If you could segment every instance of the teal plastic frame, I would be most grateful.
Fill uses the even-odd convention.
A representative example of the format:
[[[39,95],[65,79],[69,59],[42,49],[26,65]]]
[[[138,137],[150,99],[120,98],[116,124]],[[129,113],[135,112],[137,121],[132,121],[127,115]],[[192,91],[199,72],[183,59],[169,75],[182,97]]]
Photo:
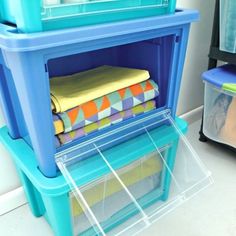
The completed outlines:
[[[26,33],[67,28],[103,23],[132,19],[143,17],[157,16],[165,14],[174,13],[176,5],[176,0],[152,0],[147,1],[143,0],[142,2],[135,0],[125,1],[127,0],[112,1],[92,2],[67,4],[43,6],[42,0],[1,0],[0,5],[0,22],[9,22],[17,25],[18,30]]]
[[[36,159],[34,153],[24,140],[20,139],[14,140],[9,136],[7,128],[5,127],[0,129],[0,140],[9,151],[11,154],[15,163],[22,183],[33,215],[37,217],[44,216],[51,226],[56,236],[73,236],[73,228],[72,215],[69,195],[70,187],[64,178],[61,174],[54,178],[48,178],[43,175],[38,168]],[[157,146],[162,146],[171,143],[171,147],[167,153],[167,162],[170,169],[173,169],[179,137],[174,133],[169,132],[169,135],[165,135],[158,141]],[[171,181],[170,174],[164,171],[163,191],[161,195],[150,193],[150,196],[144,196],[144,198],[150,197],[153,201],[149,201],[149,205],[143,206],[144,208],[159,200],[165,201],[168,197]],[[176,118],[176,122],[180,130],[185,134],[187,130],[187,123],[183,120]],[[82,182],[83,176],[79,175],[80,176],[75,176],[76,182]],[[87,178],[88,183],[91,178]],[[84,173],[88,172],[84,169]],[[116,227],[115,223],[112,227]],[[135,212],[131,213],[135,215]]]

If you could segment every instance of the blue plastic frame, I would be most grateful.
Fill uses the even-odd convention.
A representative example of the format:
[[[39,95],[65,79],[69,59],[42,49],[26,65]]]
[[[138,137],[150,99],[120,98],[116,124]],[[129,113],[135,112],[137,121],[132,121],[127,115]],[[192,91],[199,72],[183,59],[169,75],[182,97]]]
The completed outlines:
[[[158,112],[159,110],[169,108],[173,117],[175,116],[183,67],[187,44],[190,25],[191,21],[197,21],[199,16],[197,11],[193,10],[177,10],[175,14],[107,24],[41,33],[25,34],[18,33],[16,28],[0,24],[0,43],[1,51],[0,55],[1,101],[9,131],[12,138],[22,138],[31,143],[37,157],[39,167],[43,174],[48,177],[56,177],[57,171],[54,156],[57,151],[54,144],[54,132],[50,102],[49,73],[48,62],[53,59],[111,47],[133,43],[151,39],[155,39],[172,35],[172,43],[173,47],[169,48],[168,44],[163,43],[162,48],[163,52],[168,50],[170,56],[165,59],[165,63],[169,65],[169,71],[164,71],[169,81],[164,86],[168,86],[166,96],[165,105],[161,107],[156,111],[150,113]],[[78,143],[114,128],[111,127],[100,132],[97,132],[79,140]],[[148,113],[116,125],[116,127],[132,122],[137,119],[140,119],[150,114]]]

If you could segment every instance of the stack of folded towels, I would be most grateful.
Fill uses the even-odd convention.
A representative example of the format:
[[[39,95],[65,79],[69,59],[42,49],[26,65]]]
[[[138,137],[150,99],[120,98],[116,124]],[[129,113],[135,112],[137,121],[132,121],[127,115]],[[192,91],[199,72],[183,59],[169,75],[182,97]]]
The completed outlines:
[[[51,106],[52,108],[55,132],[56,148],[75,140],[90,133],[104,128],[137,115],[147,112],[156,108],[156,104],[154,98],[158,96],[159,92],[157,84],[150,78],[149,72],[145,70],[133,69],[120,67],[107,66],[103,66],[90,70],[67,76],[57,77],[51,78],[50,82],[51,92]]]

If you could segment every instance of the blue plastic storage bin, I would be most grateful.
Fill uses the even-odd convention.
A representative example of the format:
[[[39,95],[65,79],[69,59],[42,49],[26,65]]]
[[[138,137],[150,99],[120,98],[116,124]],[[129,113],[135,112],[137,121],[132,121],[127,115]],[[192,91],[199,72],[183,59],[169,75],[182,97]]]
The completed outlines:
[[[184,202],[201,190],[212,183],[210,175],[183,135],[187,129],[186,122],[178,118],[174,121],[170,115],[170,111],[163,111],[135,123],[98,137],[94,140],[83,143],[66,153],[61,153],[57,158],[57,164],[62,172],[55,178],[47,178],[39,171],[34,153],[24,140],[19,139],[13,140],[9,135],[6,127],[0,129],[0,138],[4,145],[11,153],[16,165],[32,211],[35,216],[44,216],[51,226],[55,235],[59,236],[86,235],[135,235],[152,224],[160,217]],[[80,157],[84,155],[86,146],[94,146],[90,151],[90,158],[82,161]],[[108,144],[114,139],[115,132],[118,144],[112,147]]]
[[[177,102],[189,31],[190,23],[198,19],[198,13],[193,10],[178,10],[175,14],[116,23],[40,33],[24,34],[19,33],[16,28],[0,24],[0,78],[1,102],[9,132],[12,138],[23,138],[33,148],[37,158],[40,170],[48,177],[54,177],[58,174],[55,162],[55,154],[79,143],[95,137],[100,134],[108,132],[114,128],[134,122],[156,112],[169,108],[174,118]],[[123,66],[148,70],[153,80],[159,85],[160,93],[157,99],[158,109],[125,121],[113,126],[89,135],[59,149],[55,149],[54,136],[54,131],[50,101],[49,77],[65,75],[90,69],[105,64],[115,66]]]
[[[60,29],[94,24],[118,21],[143,17],[154,16],[165,14],[174,13],[176,4],[176,0],[105,0],[92,1],[90,0],[86,1],[82,0],[30,0],[32,1],[24,0],[1,0],[0,5],[0,22],[6,22],[16,24],[18,29],[22,32],[35,32],[40,31]]]

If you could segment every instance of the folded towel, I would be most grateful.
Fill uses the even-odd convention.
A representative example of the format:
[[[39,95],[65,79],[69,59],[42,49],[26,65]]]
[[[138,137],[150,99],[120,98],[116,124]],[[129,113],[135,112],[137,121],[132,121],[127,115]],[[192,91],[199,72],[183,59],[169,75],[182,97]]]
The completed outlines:
[[[151,153],[147,159],[142,161],[140,160],[137,161],[128,166],[124,167],[122,169],[116,170],[125,186],[128,187],[146,178],[158,173],[162,170],[162,166],[161,159],[157,157],[156,153]],[[98,184],[91,188],[83,191],[83,195],[90,207],[110,196],[115,193],[120,192],[123,188],[121,185],[113,175],[109,175],[104,179],[98,180]],[[77,216],[83,213],[83,211],[77,200],[74,198],[72,198],[72,208],[73,216]],[[155,186],[153,182],[153,188]]]
[[[71,131],[82,127],[95,122],[102,119],[110,116],[121,111],[129,109],[135,106],[155,98],[159,95],[158,86],[153,80],[148,80],[143,82],[127,87],[103,96],[91,101],[85,103],[62,113],[54,114],[54,122],[55,134],[66,133]]]
[[[226,119],[228,108],[232,100],[232,97],[222,93],[216,98],[207,116],[204,121],[205,122],[204,125],[205,129],[209,131],[215,137],[219,135],[221,129],[224,125]]]
[[[63,112],[69,109],[73,108],[77,106],[93,100],[97,98],[134,84],[136,84],[146,80],[150,77],[148,71],[142,70],[108,66],[102,66],[97,68],[68,76],[56,77],[50,79],[51,96],[51,100],[53,104],[55,114],[56,113]]]
[[[227,112],[224,124],[221,130],[219,135],[220,141],[222,141],[227,144],[235,148],[236,148],[236,97],[233,97],[232,101],[229,106]]]
[[[56,114],[53,114],[53,121],[55,133],[55,135],[62,133],[65,131],[64,124],[60,117]]]
[[[86,135],[97,130],[99,130],[127,119],[143,113],[147,112],[156,108],[156,105],[154,100],[153,100],[146,102],[124,111],[119,112],[113,115],[83,127],[69,132],[57,135],[54,137],[59,140],[54,141],[57,148],[59,142],[62,146],[63,145]]]

